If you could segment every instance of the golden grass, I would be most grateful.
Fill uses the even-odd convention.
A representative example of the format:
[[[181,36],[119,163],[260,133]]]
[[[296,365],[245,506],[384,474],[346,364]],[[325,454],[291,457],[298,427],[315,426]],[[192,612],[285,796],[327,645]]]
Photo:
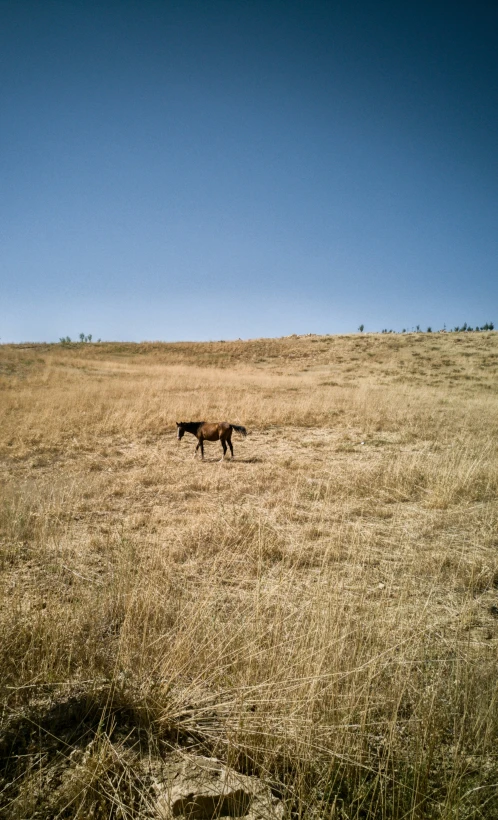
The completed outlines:
[[[166,749],[176,744],[222,757],[231,764],[267,777],[285,802],[288,817],[401,818],[497,817],[498,481],[498,337],[497,333],[387,336],[308,337],[201,344],[26,345],[0,347],[0,591],[0,685],[4,706],[0,735],[4,779],[0,784],[0,805],[7,817],[153,817],[153,776]],[[248,439],[233,438],[235,461],[220,463],[220,444],[206,445],[206,461],[192,460],[195,439],[175,440],[175,420],[224,419],[247,426]]]

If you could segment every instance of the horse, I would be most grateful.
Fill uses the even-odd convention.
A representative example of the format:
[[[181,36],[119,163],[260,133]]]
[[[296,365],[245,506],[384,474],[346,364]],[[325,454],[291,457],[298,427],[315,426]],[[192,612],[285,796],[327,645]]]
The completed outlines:
[[[202,459],[204,459],[204,441],[215,441],[220,440],[223,450],[222,461],[225,457],[227,448],[227,443],[230,449],[232,460],[234,456],[233,447],[231,441],[232,430],[240,433],[244,438],[247,434],[246,428],[242,426],[228,423],[224,421],[212,423],[200,421],[201,422],[176,422],[177,428],[177,439],[181,440],[185,432],[190,433],[197,437],[198,443],[195,449],[194,457],[200,447]]]

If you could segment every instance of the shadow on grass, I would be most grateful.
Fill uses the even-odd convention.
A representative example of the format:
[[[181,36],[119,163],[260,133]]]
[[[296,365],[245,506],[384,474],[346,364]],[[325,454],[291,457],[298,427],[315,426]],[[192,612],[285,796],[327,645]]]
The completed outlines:
[[[242,464],[263,463],[264,459],[257,457],[252,457],[244,458],[236,457],[233,459],[227,459],[223,460],[216,457],[212,458],[206,457],[200,463],[218,463],[231,464],[232,462],[235,464]]]

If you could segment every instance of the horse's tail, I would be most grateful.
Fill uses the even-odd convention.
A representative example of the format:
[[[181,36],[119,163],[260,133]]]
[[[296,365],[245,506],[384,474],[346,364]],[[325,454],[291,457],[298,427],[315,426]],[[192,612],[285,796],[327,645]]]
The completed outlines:
[[[243,437],[247,437],[247,431],[245,427],[239,425],[231,424],[231,426],[236,432],[240,433]]]

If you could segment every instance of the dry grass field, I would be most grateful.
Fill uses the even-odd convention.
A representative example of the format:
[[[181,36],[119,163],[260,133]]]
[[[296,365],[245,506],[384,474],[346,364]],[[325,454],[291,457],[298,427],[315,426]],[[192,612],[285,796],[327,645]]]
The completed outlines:
[[[264,777],[283,802],[286,818],[371,818],[498,818],[498,333],[309,336],[206,344],[101,344],[0,346],[0,758],[0,816],[8,818],[154,818],[154,783],[169,748],[217,756],[240,771]],[[227,420],[248,427],[247,439],[233,435],[235,461],[220,462],[220,443],[206,444],[206,460],[193,459],[195,438],[175,439],[175,420]]]

